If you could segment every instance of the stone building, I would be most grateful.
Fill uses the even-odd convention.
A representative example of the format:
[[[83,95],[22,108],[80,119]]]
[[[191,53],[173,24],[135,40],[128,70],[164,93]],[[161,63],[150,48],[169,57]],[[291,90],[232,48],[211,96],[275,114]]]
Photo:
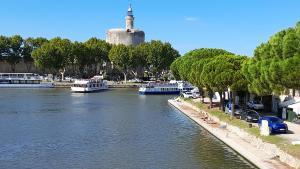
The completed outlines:
[[[135,29],[134,26],[134,20],[133,11],[131,5],[130,5],[128,10],[127,12],[127,16],[125,17],[126,23],[126,28],[124,29],[121,28],[113,29],[108,30],[107,34],[106,41],[111,44],[123,44],[128,46],[131,45],[135,46],[145,42],[145,33],[141,30]]]

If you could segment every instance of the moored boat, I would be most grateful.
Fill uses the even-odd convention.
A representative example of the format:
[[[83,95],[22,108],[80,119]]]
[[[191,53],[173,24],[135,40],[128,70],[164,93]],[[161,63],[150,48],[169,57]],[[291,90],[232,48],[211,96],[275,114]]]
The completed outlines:
[[[151,82],[146,85],[141,86],[139,89],[139,93],[142,94],[179,94],[182,92],[190,91],[194,89],[194,88],[190,83],[183,81],[169,81],[171,82],[163,83]]]
[[[0,88],[53,88],[54,86],[54,84],[49,82],[43,82],[43,78],[37,74],[33,73],[0,73]]]
[[[83,93],[94,92],[98,91],[107,90],[108,88],[107,81],[102,79],[102,77],[100,76],[94,76],[94,77],[90,79],[76,80],[75,81],[71,88],[71,91],[76,92]]]

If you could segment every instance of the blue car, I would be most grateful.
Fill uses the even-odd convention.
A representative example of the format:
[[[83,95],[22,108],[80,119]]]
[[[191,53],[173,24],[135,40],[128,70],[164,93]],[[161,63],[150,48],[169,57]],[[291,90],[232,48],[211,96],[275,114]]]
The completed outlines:
[[[262,122],[262,120],[266,120],[268,121],[268,125],[270,129],[270,132],[273,133],[286,133],[288,132],[288,128],[287,124],[284,123],[280,118],[272,116],[264,116],[259,119],[258,125],[261,126]]]

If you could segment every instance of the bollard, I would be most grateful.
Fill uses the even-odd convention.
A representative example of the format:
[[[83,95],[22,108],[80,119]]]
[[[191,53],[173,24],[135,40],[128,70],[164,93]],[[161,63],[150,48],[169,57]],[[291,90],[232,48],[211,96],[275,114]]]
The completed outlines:
[[[270,134],[270,130],[268,125],[268,121],[266,120],[262,120],[262,122],[260,128],[260,134],[263,136],[269,136]]]

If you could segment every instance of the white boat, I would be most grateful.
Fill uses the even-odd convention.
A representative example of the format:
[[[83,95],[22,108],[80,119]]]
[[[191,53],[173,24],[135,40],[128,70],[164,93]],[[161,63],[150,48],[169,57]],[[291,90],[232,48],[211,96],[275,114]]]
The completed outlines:
[[[102,79],[102,77],[100,76],[94,76],[94,77],[90,79],[76,80],[75,81],[71,88],[71,91],[76,92],[84,93],[100,91],[109,89],[108,88],[107,81]]]
[[[190,91],[194,89],[194,85],[193,87],[190,83],[183,81],[171,81],[167,83],[156,83],[151,82],[146,85],[141,86],[139,89],[139,93],[142,94],[179,94],[182,92]]]
[[[43,78],[37,74],[33,73],[0,73],[0,88],[53,88],[55,84],[47,82],[43,82]]]

